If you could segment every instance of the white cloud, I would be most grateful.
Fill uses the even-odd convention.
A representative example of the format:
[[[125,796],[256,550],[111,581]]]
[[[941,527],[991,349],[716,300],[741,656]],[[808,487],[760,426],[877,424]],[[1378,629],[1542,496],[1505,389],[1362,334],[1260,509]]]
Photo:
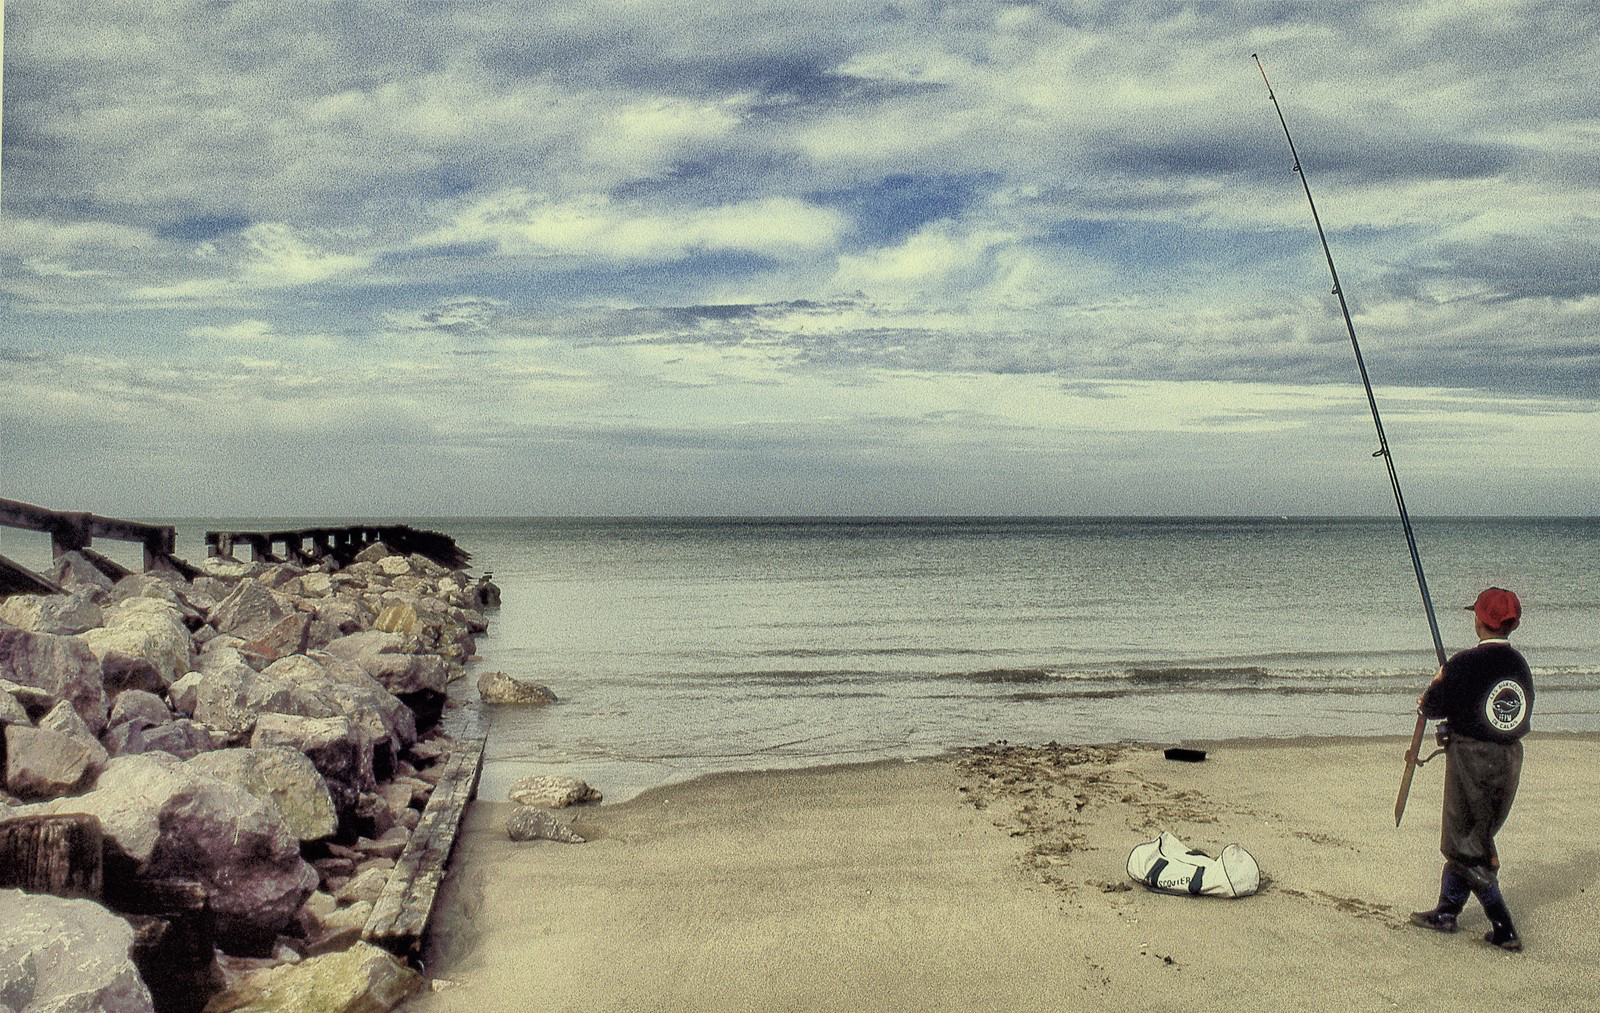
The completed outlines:
[[[841,214],[788,197],[773,197],[707,208],[677,208],[629,204],[600,194],[560,202],[523,190],[510,190],[473,204],[456,214],[451,224],[422,239],[418,245],[493,242],[503,253],[583,257],[622,262],[671,260],[699,252],[737,251],[783,258],[825,252],[835,246],[848,223]]]

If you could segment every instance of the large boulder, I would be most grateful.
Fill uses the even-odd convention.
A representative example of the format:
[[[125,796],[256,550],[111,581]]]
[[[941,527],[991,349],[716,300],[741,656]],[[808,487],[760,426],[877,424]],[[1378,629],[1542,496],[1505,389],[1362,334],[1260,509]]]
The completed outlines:
[[[318,881],[315,870],[300,858],[299,842],[273,807],[243,789],[204,774],[163,752],[112,758],[100,775],[93,790],[83,795],[15,809],[18,816],[34,813],[89,813],[99,818],[108,842],[140,879],[197,879],[206,888],[215,917],[217,942],[227,952],[251,955],[269,951],[278,934],[289,924]]]
[[[31,724],[31,719],[22,703],[9,691],[9,687],[16,684],[6,683],[0,689],[0,724]]]
[[[89,646],[79,638],[35,632],[0,626],[0,679],[45,691],[55,700],[67,700],[96,734],[105,727],[107,706],[101,663]]]
[[[220,743],[209,727],[188,717],[152,725],[141,718],[133,718],[110,727],[101,737],[102,745],[114,756],[132,755],[158,751],[168,753],[179,759],[185,759],[216,749]]]
[[[507,816],[507,834],[512,841],[547,840],[563,843],[584,843],[586,839],[574,831],[570,826],[551,815],[549,811],[540,807],[517,805]]]
[[[96,762],[105,763],[106,753],[95,740],[57,731],[18,725],[7,725],[2,729],[5,749],[4,786],[8,792],[21,798],[52,799],[74,790],[94,771]]]
[[[114,582],[78,551],[68,551],[52,559],[51,580],[69,593],[82,594],[97,602],[108,599]]]
[[[342,822],[355,817],[363,793],[371,792],[376,786],[373,763],[374,744],[361,726],[344,717],[317,718],[267,712],[258,718],[250,740],[250,747],[289,746],[308,757],[324,778]]]
[[[0,620],[25,630],[63,635],[75,635],[103,624],[102,609],[84,594],[65,595],[16,595],[0,600]]]
[[[364,942],[357,942],[348,949],[246,974],[213,997],[205,1008],[205,1013],[243,1013],[247,1011],[288,1010],[323,1011],[327,1013],[380,1013],[397,1007],[423,988],[425,981],[421,975],[384,950]]]
[[[403,636],[379,630],[368,630],[343,637],[328,644],[324,649],[327,653],[356,665],[381,683],[394,695],[401,697],[423,692],[444,695],[450,669],[438,656],[408,653]]]
[[[108,721],[113,726],[127,720],[140,719],[152,726],[172,721],[174,716],[165,701],[154,693],[135,689],[122,691],[112,700]]]
[[[580,779],[551,775],[535,775],[518,779],[508,789],[508,798],[518,805],[551,808],[560,808],[586,802],[600,802],[603,794]]]
[[[318,840],[332,835],[337,828],[337,816],[327,784],[310,759],[295,748],[277,747],[223,749],[201,754],[187,761],[191,768],[240,787],[273,806],[288,827],[302,842]]]
[[[127,921],[92,901],[31,894],[13,888],[0,892],[0,1008],[55,1013],[154,1013],[151,996],[129,956],[135,933]]]
[[[127,688],[137,688],[151,691],[163,689],[193,668],[193,641],[179,605],[162,598],[130,597],[105,609],[105,627],[86,631],[81,637],[101,661],[108,687],[115,691]],[[157,685],[149,685],[148,671],[153,671]]]
[[[213,729],[224,741],[238,743],[248,737],[261,715],[269,713],[291,714],[315,717],[331,717],[340,713],[337,707],[284,680],[255,671],[245,664],[205,671],[194,693],[194,718]]]
[[[255,580],[242,580],[234,588],[209,614],[209,623],[222,633],[230,633],[247,641],[263,634],[295,611],[289,599],[275,593]]]
[[[227,556],[209,556],[197,565],[205,578],[228,582],[235,582],[261,572],[265,569],[264,565],[250,561],[240,560]]]
[[[308,613],[294,612],[263,628],[253,630],[251,635],[238,649],[246,655],[254,655],[269,663],[278,659],[299,653],[307,649],[313,623],[313,616]]]
[[[477,686],[481,699],[488,704],[528,704],[541,706],[556,702],[557,696],[546,686],[513,677],[502,671],[489,671],[480,676]]]
[[[417,740],[416,718],[413,712],[374,678],[355,665],[325,652],[318,651],[279,660],[263,671],[262,675],[281,679],[335,708],[334,713],[347,717],[364,727],[374,742],[389,742],[391,750],[397,753]]]

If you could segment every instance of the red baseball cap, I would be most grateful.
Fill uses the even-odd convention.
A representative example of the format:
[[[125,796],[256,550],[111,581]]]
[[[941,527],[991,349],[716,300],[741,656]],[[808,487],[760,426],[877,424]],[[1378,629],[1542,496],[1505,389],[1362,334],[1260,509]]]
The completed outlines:
[[[1491,587],[1481,592],[1473,605],[1465,608],[1474,612],[1478,620],[1491,630],[1507,632],[1516,627],[1520,621],[1521,609],[1520,602],[1516,594],[1509,590],[1497,587]]]

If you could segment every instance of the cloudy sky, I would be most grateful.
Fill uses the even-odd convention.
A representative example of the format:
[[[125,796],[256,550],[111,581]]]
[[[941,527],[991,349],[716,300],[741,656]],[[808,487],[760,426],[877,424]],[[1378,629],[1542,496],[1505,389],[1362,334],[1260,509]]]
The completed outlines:
[[[4,140],[0,203],[0,497],[110,514],[1383,514],[1393,507],[1355,365],[1302,192],[1251,52],[1260,53],[1290,121],[1341,272],[1413,513],[1600,513],[1600,89],[1600,9],[1585,3],[1182,4],[718,2],[52,4],[14,0],[4,7]]]

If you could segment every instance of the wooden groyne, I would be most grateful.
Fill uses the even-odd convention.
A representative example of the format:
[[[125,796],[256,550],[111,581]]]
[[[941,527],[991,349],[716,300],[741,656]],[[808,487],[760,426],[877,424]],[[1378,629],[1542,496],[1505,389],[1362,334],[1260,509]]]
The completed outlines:
[[[0,525],[26,530],[49,533],[53,558],[75,550],[110,579],[118,580],[129,575],[129,569],[97,552],[91,547],[95,538],[140,543],[143,548],[144,570],[170,569],[191,580],[199,571],[175,555],[175,528],[79,512],[58,511],[8,499],[0,499]],[[0,597],[12,594],[61,594],[61,589],[52,582],[0,556]]]
[[[366,525],[362,524],[269,531],[207,531],[204,537],[208,555],[233,558],[237,546],[249,546],[252,561],[314,563],[329,557],[345,566],[367,546],[381,542],[396,552],[421,555],[451,570],[463,569],[471,554],[459,548],[451,537],[440,533],[415,529],[407,525]]]
[[[465,814],[475,796],[483,764],[488,724],[475,701],[460,709],[446,725],[454,744],[450,759],[426,806],[422,816],[362,932],[363,939],[406,959],[419,960],[440,887],[446,875]]]

